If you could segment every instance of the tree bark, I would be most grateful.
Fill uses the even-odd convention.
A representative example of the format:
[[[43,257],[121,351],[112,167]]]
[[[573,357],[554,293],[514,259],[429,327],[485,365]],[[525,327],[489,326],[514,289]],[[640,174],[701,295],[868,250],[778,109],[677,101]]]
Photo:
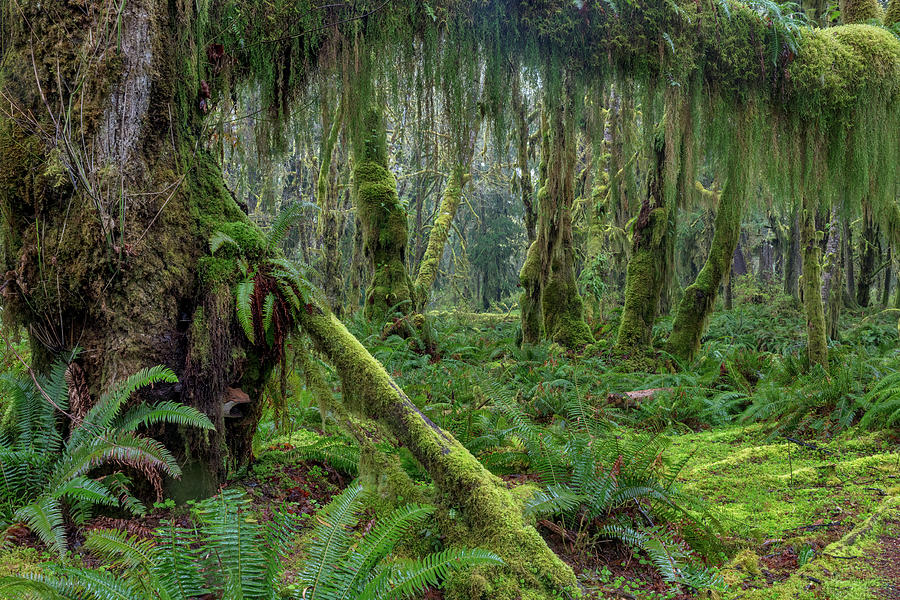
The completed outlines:
[[[803,269],[801,280],[803,302],[807,322],[808,354],[810,365],[820,365],[827,369],[827,342],[824,307],[821,294],[822,280],[820,257],[820,247],[816,238],[815,215],[815,205],[804,195],[800,215],[800,242],[803,260],[802,265]]]
[[[236,255],[264,254],[260,236],[224,186],[219,165],[203,143],[208,136],[204,115],[218,90],[216,66],[196,58],[194,4],[132,0],[115,9],[88,11],[76,3],[49,0],[39,3],[20,3],[16,9],[29,28],[14,28],[0,75],[10,114],[0,117],[0,200],[6,220],[3,241],[5,315],[29,330],[35,369],[44,371],[55,357],[77,346],[84,348],[79,360],[95,396],[115,381],[141,368],[162,363],[179,375],[179,384],[159,385],[147,393],[150,399],[180,401],[205,411],[217,428],[209,437],[172,427],[160,436],[186,465],[185,496],[212,493],[231,467],[243,464],[251,457],[251,442],[261,408],[258,398],[273,363],[248,344],[235,325],[231,283],[236,274]],[[225,420],[222,408],[227,387],[242,388],[254,401],[243,418]],[[226,231],[241,248],[210,256],[209,239],[216,230]]]
[[[720,198],[715,221],[715,231],[707,260],[693,284],[686,288],[678,307],[672,331],[667,341],[667,352],[686,362],[692,361],[700,347],[700,342],[716,300],[719,288],[725,278],[729,278],[729,273],[740,235],[742,208],[746,201],[745,192],[745,173],[739,171],[741,165],[734,165],[729,169],[730,174]]]

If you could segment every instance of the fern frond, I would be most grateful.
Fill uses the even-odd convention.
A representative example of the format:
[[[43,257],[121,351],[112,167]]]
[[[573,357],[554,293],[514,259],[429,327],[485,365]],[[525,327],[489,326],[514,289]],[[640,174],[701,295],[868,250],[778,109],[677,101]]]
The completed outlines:
[[[382,574],[365,587],[357,600],[401,600],[423,592],[428,587],[438,587],[456,571],[482,565],[501,565],[505,562],[494,553],[481,549],[463,550],[451,548],[438,553],[433,553],[420,560],[401,562]]]
[[[251,299],[254,291],[255,281],[252,277],[247,277],[235,286],[235,303],[237,318],[247,338],[251,343],[255,343],[255,337]]]

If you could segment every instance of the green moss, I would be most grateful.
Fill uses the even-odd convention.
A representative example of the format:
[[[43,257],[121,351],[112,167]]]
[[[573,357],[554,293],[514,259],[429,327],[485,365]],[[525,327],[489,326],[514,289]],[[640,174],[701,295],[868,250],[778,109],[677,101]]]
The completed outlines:
[[[822,268],[820,260],[821,251],[816,230],[813,203],[804,196],[800,223],[800,238],[802,257],[802,272],[800,283],[803,294],[803,304],[806,315],[808,354],[811,365],[819,365],[827,369],[828,365],[827,333],[824,306],[821,294],[822,282]]]
[[[900,1],[896,0],[890,0],[884,17],[884,22],[885,26],[890,27],[900,22]]]
[[[380,111],[373,106],[366,109],[365,126],[355,133],[354,145],[353,194],[359,221],[362,226],[365,251],[374,266],[373,278],[367,290],[365,312],[368,318],[384,318],[392,310],[397,310],[404,314],[411,312],[414,297],[413,286],[405,264],[407,237],[407,214],[397,195],[396,181],[387,167],[386,143],[384,124]]]
[[[462,189],[468,178],[463,165],[457,164],[453,169],[445,189],[437,215],[429,235],[426,249],[419,267],[419,271],[415,282],[416,304],[418,310],[423,310],[427,302],[429,293],[437,277],[438,270],[446,242],[449,237],[452,224],[462,199]]]
[[[537,240],[530,245],[524,262],[519,274],[520,284],[523,290],[520,296],[519,305],[521,314],[522,342],[526,344],[536,344],[543,338],[543,318],[541,297],[542,293],[540,282],[540,251]]]
[[[505,559],[507,566],[497,571],[491,571],[488,578],[501,577],[520,590],[523,597],[549,598],[567,586],[577,595],[575,578],[572,572],[546,545],[536,530],[524,522],[520,506],[507,491],[503,482],[491,474],[455,439],[424,416],[382,367],[327,309],[317,307],[299,314],[301,325],[317,347],[335,367],[342,381],[345,404],[356,413],[376,420],[407,448],[429,474],[434,482],[439,521],[450,544],[491,549]],[[480,596],[469,596],[470,600],[477,600]]]
[[[656,316],[661,286],[661,264],[665,261],[664,242],[668,225],[668,209],[660,207],[647,211],[646,216],[646,225],[641,229],[634,232],[635,239],[632,257],[628,263],[626,278],[625,300],[615,348],[621,354],[633,355],[644,353],[650,344],[652,329]]]
[[[871,20],[881,20],[883,16],[883,11],[880,3],[876,0],[841,0],[839,3],[841,14],[841,18],[844,24],[864,23]]]
[[[673,328],[666,345],[667,352],[689,363],[697,353],[721,284],[730,271],[734,252],[740,236],[742,210],[745,203],[746,160],[741,155],[742,143],[737,139],[730,160],[729,175],[716,212],[714,235],[706,262],[693,283],[686,288],[678,306]]]

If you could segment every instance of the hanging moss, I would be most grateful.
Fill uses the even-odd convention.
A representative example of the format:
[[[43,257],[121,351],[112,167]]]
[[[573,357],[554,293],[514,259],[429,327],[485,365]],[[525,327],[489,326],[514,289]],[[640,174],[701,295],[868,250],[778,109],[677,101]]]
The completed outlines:
[[[716,211],[715,230],[706,262],[693,283],[685,289],[678,307],[672,330],[666,345],[666,352],[689,363],[696,355],[710,315],[714,307],[720,285],[729,276],[733,257],[740,235],[742,209],[747,202],[746,185],[748,166],[744,150],[745,146],[743,139],[735,139],[730,155],[727,179]],[[741,136],[739,125],[737,138]]]

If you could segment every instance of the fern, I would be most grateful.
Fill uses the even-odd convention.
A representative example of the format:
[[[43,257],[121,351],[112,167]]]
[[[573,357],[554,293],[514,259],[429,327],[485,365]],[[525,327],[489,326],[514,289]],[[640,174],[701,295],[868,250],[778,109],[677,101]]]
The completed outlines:
[[[308,600],[378,600],[406,598],[421,592],[428,586],[436,587],[453,572],[461,568],[483,564],[502,564],[502,560],[492,553],[482,550],[467,550],[449,549],[418,560],[384,563],[385,559],[401,539],[407,535],[412,527],[432,514],[434,508],[416,505],[400,507],[385,517],[351,549],[352,540],[349,529],[362,505],[362,488],[357,483],[338,496],[315,517],[319,523],[311,533],[307,561],[293,588],[293,597]]]
[[[140,427],[157,423],[172,423],[209,429],[213,427],[210,421],[196,410],[169,402],[150,406],[139,404],[126,411],[122,409],[136,390],[157,382],[175,382],[175,375],[167,368],[155,367],[142,370],[114,385],[91,407],[80,421],[73,422],[67,439],[63,440],[59,433],[61,416],[42,395],[30,379],[4,379],[4,385],[15,392],[10,396],[15,428],[0,438],[0,526],[22,521],[49,547],[61,554],[65,551],[64,506],[68,506],[75,523],[83,522],[90,517],[95,506],[121,506],[133,513],[141,514],[145,507],[127,491],[128,480],[121,472],[93,479],[90,474],[102,466],[130,467],[153,478],[150,482],[158,488],[161,475],[180,476],[180,470],[172,455],[158,442],[137,432]],[[69,392],[65,381],[66,363],[58,360],[40,385],[57,405],[64,406]]]

